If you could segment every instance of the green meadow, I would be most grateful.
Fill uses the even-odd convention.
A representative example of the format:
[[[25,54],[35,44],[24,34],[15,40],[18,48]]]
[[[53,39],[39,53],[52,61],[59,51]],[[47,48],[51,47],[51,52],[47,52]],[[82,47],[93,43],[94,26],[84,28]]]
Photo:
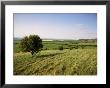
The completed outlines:
[[[33,57],[30,52],[22,52],[21,47],[20,49],[20,44],[21,40],[14,40],[14,48],[13,46],[14,52],[13,64],[14,69],[13,74],[16,75],[96,75],[97,73],[97,45],[96,40],[92,39],[90,40],[86,39],[88,40],[66,40],[60,41],[62,40],[45,41],[41,42],[43,43],[43,47],[41,51],[39,53],[35,53]],[[62,47],[62,49],[59,48]]]

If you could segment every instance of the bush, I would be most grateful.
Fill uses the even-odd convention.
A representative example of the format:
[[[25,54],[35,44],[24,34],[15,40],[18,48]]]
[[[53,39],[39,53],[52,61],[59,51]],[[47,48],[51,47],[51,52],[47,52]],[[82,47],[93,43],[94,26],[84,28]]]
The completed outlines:
[[[71,50],[74,48],[72,47],[68,48]]]
[[[78,49],[78,46],[74,46],[75,49]]]
[[[63,46],[59,46],[59,50],[63,50]]]
[[[81,46],[82,49],[84,49],[84,46]]]

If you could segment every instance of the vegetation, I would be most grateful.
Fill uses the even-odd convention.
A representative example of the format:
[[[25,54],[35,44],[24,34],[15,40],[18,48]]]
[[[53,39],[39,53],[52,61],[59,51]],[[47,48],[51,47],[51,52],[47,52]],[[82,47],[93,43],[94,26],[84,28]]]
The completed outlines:
[[[59,50],[63,50],[63,46],[59,46]]]
[[[29,52],[33,55],[36,51],[37,54],[42,47],[43,47],[42,42],[42,41],[38,35],[30,35],[28,38],[27,36],[22,39],[20,44],[21,48],[24,52]]]
[[[20,46],[21,42],[21,40],[14,40],[14,75],[96,75],[97,73],[97,49],[96,40],[86,40],[86,41],[82,39],[83,40],[67,40],[61,41],[57,40],[51,41],[42,41],[43,47],[40,53],[39,54],[35,54],[35,58],[34,56],[32,60],[31,53],[29,52],[24,52]]]

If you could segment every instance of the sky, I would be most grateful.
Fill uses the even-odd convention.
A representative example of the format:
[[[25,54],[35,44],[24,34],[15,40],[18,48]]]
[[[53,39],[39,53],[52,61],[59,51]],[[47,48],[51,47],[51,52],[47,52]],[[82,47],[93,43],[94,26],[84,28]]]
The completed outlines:
[[[57,39],[92,39],[97,38],[97,14],[95,13],[15,13],[14,16],[14,37],[19,38],[21,38],[25,36],[34,35],[39,35],[41,39],[42,38]]]

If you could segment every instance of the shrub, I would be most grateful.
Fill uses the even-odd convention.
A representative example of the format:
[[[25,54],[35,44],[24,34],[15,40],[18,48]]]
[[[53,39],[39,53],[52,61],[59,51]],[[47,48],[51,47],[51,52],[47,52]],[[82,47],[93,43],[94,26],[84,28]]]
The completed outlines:
[[[59,46],[59,50],[63,50],[63,46]]]

